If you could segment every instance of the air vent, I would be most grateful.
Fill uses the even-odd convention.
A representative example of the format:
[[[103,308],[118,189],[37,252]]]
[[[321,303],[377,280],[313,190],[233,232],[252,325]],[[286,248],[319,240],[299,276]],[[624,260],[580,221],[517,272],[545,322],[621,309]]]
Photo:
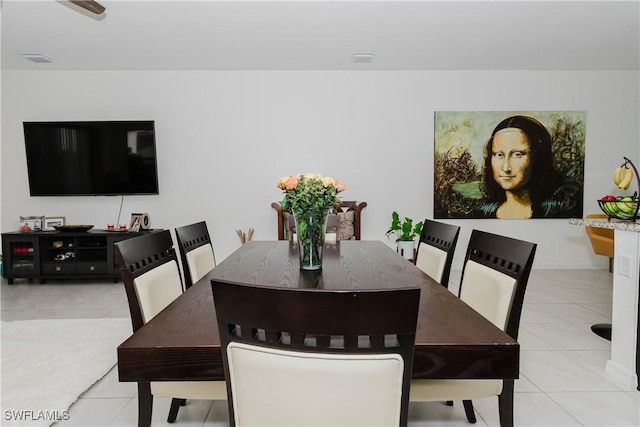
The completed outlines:
[[[47,56],[42,54],[23,54],[23,57],[35,63],[53,63],[53,60]]]
[[[354,53],[352,58],[352,62],[355,63],[369,63],[373,60],[374,54],[370,53]]]

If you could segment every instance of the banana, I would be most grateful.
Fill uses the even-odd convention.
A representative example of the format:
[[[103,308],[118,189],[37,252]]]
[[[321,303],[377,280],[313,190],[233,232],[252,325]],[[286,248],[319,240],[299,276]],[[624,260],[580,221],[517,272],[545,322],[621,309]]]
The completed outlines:
[[[622,178],[617,184],[618,188],[625,190],[629,188],[631,181],[633,178],[633,173],[632,169],[628,168],[625,167],[619,176],[620,176],[621,174]]]
[[[615,171],[613,171],[613,182],[616,186],[616,188],[622,179],[621,175],[620,177],[622,171],[622,167],[617,167]]]
[[[620,186],[619,185],[623,178],[623,174],[624,168],[621,166],[615,169],[613,176],[613,181],[616,186]]]

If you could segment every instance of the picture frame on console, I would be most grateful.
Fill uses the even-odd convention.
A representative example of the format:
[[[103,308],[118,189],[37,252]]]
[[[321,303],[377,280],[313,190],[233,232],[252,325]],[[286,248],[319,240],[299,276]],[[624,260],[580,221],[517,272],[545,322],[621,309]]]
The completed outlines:
[[[142,230],[151,230],[151,221],[150,217],[148,213],[132,213],[129,228],[130,232],[138,232]]]
[[[65,224],[65,219],[67,219],[63,216],[58,216],[54,217],[44,217],[42,227],[43,231],[53,231],[55,230],[54,226],[64,226]]]
[[[20,216],[18,227],[18,231],[41,231],[43,223],[43,216]]]
[[[130,224],[128,229],[132,232],[139,232],[140,230],[140,226],[143,214],[137,213],[133,213],[131,216]]]

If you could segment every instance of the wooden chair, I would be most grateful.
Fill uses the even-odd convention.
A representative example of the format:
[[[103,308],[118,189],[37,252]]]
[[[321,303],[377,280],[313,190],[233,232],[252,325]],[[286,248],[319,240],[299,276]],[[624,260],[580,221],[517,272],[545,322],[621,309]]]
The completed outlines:
[[[120,266],[120,271],[125,287],[134,333],[183,293],[178,263],[169,230],[159,232],[147,234],[115,243],[115,254]],[[212,381],[208,382],[138,382],[138,393],[139,425],[151,425],[153,396],[172,397],[172,402],[167,421],[172,424],[176,419],[179,407],[186,404],[186,399],[221,400],[226,399],[226,389],[224,381]]]
[[[197,223],[175,228],[176,237],[181,259],[185,281],[185,288],[187,289],[209,272],[216,266],[215,255],[207,227],[206,222],[202,221]]]
[[[522,307],[526,288],[536,249],[536,244],[473,229],[468,246],[463,269],[459,295],[461,299],[517,341]],[[493,396],[499,396],[500,426],[513,426],[513,406],[514,380],[412,380],[410,401],[445,401],[462,400],[469,423],[476,423],[473,405],[471,399]]]
[[[338,215],[341,219],[341,234],[339,240],[361,240],[361,211],[367,206],[367,202],[357,201],[342,201],[340,205],[340,211]],[[291,215],[287,212],[283,211],[279,202],[274,202],[270,205],[276,210],[277,216],[277,232],[278,240],[290,240],[289,223],[289,218]]]
[[[613,272],[614,248],[614,230],[588,226],[585,226],[586,233],[590,240],[593,250],[595,254],[605,256],[609,258],[609,272]],[[590,214],[586,215],[586,219],[608,219],[607,214]]]
[[[436,221],[425,219],[417,248],[415,264],[427,274],[446,288],[448,288],[451,267],[459,233],[461,227]]]
[[[412,369],[420,288],[410,288],[387,290],[351,291],[260,287],[212,280],[212,289],[219,330],[228,397],[230,425],[240,426],[257,425],[286,426],[318,425],[325,426],[386,426],[407,424],[408,398]]]
[[[336,214],[329,214],[327,217],[326,227],[325,242],[328,243],[335,243],[340,240],[340,229],[341,223],[340,216]],[[293,215],[287,215],[288,226],[288,230],[287,235],[289,236],[289,240],[296,240],[296,234],[295,221]]]

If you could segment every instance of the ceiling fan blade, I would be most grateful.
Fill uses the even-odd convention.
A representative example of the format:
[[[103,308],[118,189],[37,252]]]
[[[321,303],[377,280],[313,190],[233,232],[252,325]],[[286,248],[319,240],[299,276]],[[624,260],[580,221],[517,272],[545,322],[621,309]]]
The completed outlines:
[[[100,4],[96,1],[90,0],[68,0],[72,3],[95,14],[101,14],[105,11],[105,7]]]

